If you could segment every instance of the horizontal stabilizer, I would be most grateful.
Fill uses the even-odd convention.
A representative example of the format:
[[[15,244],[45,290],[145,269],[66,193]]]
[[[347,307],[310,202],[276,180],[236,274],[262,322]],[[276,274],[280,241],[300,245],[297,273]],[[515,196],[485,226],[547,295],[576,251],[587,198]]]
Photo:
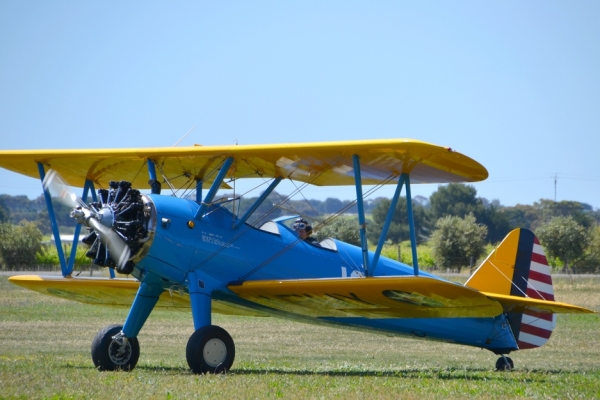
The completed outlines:
[[[494,294],[482,292],[485,295],[499,302],[506,313],[513,312],[522,313],[526,312],[531,313],[545,314],[562,313],[570,314],[595,313],[595,311],[574,305],[560,302],[535,299],[516,296]]]
[[[542,346],[547,342],[555,328],[558,313],[589,313],[593,311],[577,306],[555,301],[551,272],[544,250],[535,234],[527,229],[519,228],[510,232],[499,245],[478,268],[465,285],[478,290],[502,304],[503,309],[506,314],[514,336],[520,349],[530,349]]]
[[[18,275],[8,278],[11,283],[43,294],[87,304],[121,308],[129,308],[132,303],[139,288],[140,282],[134,279],[80,278],[54,276]],[[177,290],[163,292],[155,308],[162,310],[190,310],[189,297],[186,292],[181,292]],[[266,314],[235,305],[231,305],[214,299],[212,305],[212,312],[231,315],[266,316]]]
[[[247,300],[274,309],[312,317],[355,317],[378,318],[436,318],[459,317],[494,317],[503,312],[500,304],[475,290],[449,282],[431,278],[410,276],[406,277],[384,277],[292,280],[247,281],[239,285],[230,284],[227,288]]]

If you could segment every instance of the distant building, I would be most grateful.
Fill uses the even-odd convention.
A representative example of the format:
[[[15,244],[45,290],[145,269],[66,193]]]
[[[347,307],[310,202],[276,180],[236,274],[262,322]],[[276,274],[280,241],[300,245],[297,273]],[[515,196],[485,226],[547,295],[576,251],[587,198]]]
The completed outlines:
[[[74,240],[74,235],[72,234],[61,234],[60,236],[60,240],[61,244],[72,244]],[[51,240],[43,243],[46,244],[51,244],[55,246],[56,242],[53,234],[50,239]],[[79,238],[79,242],[81,243],[84,236],[85,235],[80,235]]]

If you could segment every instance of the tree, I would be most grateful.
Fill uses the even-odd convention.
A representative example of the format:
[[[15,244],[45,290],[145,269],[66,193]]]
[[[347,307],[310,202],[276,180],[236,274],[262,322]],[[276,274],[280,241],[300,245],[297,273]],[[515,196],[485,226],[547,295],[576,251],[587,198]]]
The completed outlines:
[[[487,242],[494,243],[501,241],[512,228],[515,225],[511,223],[511,215],[504,212],[504,208],[501,207],[498,200],[490,202],[482,198],[476,197],[477,192],[474,186],[455,183],[444,186],[440,186],[437,191],[432,194],[430,198],[430,220],[436,221],[443,217],[450,216],[464,217],[469,214],[474,215],[477,223],[486,225],[488,229],[486,239]]]
[[[432,254],[437,266],[444,268],[451,268],[469,265],[483,254],[485,247],[485,239],[487,232],[487,227],[477,224],[473,214],[469,214],[463,218],[455,216],[448,216],[441,218],[436,222],[435,229],[429,242],[432,249]]]
[[[36,200],[30,200],[26,195],[13,196],[2,194],[0,196],[0,200],[7,209],[10,210],[10,220],[6,221],[17,225],[21,220],[26,220],[30,221],[35,220],[37,215],[41,210],[46,209],[45,201],[39,202]]]
[[[326,214],[334,214],[339,212],[343,208],[343,204],[341,200],[334,198],[329,197],[325,200],[324,205],[324,210]]]
[[[319,227],[315,234],[317,240],[321,241],[326,238],[331,237],[357,246],[361,246],[358,220],[356,217],[346,216],[338,216],[325,226]]]
[[[555,217],[572,217],[577,223],[585,228],[591,227],[595,222],[593,217],[582,203],[574,201],[564,201],[556,202],[552,200],[544,199],[540,199],[540,201],[534,203],[534,207],[538,209],[541,216],[542,221],[548,222]]]
[[[33,221],[41,232],[45,235],[47,234],[51,234],[52,232],[52,228],[51,223],[49,218],[49,214],[47,210],[44,210],[37,214],[37,218]]]
[[[473,186],[456,183],[452,183],[445,186],[439,186],[437,191],[430,196],[430,212],[432,221],[436,221],[440,218],[447,216],[453,216],[464,217],[470,213],[477,216],[483,207],[480,200],[476,197],[477,192]]]
[[[506,207],[502,210],[506,215],[511,226],[535,230],[555,217],[566,217],[570,216],[579,224],[588,229],[597,222],[598,212],[595,212],[591,206],[584,203],[573,201],[563,201],[557,202],[547,199],[541,199],[532,205],[523,205],[519,204],[513,207]]]
[[[477,222],[486,225],[488,229],[488,232],[485,240],[490,243],[498,243],[513,229],[508,216],[504,211],[504,209],[491,204],[487,208],[482,209]]]
[[[0,199],[0,223],[8,222],[10,218],[10,213],[8,209],[5,205],[2,199]]]
[[[400,197],[396,206],[394,214],[387,235],[386,239],[391,241],[394,245],[406,240],[410,240],[407,210],[406,197]],[[383,198],[377,204],[372,213],[373,223],[367,227],[367,237],[373,243],[378,243],[387,215],[388,211],[391,206],[391,199]],[[417,243],[427,239],[428,225],[427,215],[424,207],[417,204],[413,204],[413,211]]]
[[[577,273],[600,273],[600,225],[597,224],[588,230],[588,236],[589,240],[588,245],[584,254],[581,258],[571,264],[571,268]]]
[[[42,233],[33,222],[23,221],[18,225],[14,225],[5,223],[0,225],[0,256],[3,269],[13,269],[33,267],[37,264],[36,255],[41,248]]]
[[[584,227],[576,222],[572,216],[566,217],[554,217],[548,222],[542,225],[536,230],[536,234],[549,256],[559,258],[564,264],[563,271],[566,272],[569,267],[569,262],[574,263],[583,256],[590,239]]]
[[[518,204],[512,207],[507,207],[503,210],[509,221],[509,225],[515,228],[524,228],[528,229],[533,230],[541,223],[541,217],[535,207],[531,205],[524,205]]]

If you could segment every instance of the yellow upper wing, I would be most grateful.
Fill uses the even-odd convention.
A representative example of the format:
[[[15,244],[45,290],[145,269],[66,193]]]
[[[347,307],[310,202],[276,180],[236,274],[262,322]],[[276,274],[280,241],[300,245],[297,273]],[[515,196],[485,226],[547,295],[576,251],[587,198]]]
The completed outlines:
[[[378,318],[447,318],[470,317],[493,317],[502,313],[502,308],[499,303],[472,289],[459,285],[431,278],[407,276],[402,277],[344,278],[299,280],[247,281],[239,285],[228,285],[229,289],[244,299],[281,311],[312,317],[355,317]]]
[[[469,157],[448,148],[410,139],[377,140],[265,145],[210,146],[124,149],[36,150],[0,150],[0,167],[31,177],[39,178],[37,163],[43,163],[46,168],[56,169],[70,186],[82,187],[86,178],[102,186],[111,180],[127,180],[139,189],[148,188],[148,173],[143,169],[148,158],[157,164],[157,174],[167,179],[176,187],[183,187],[200,178],[209,184],[214,178],[214,172],[228,156],[235,160],[228,173],[227,177],[281,177],[323,186],[354,184],[352,155],[360,156],[362,181],[366,185],[377,184],[391,176],[397,177],[401,173],[410,173],[412,183],[474,182],[486,179],[489,174],[483,166]]]

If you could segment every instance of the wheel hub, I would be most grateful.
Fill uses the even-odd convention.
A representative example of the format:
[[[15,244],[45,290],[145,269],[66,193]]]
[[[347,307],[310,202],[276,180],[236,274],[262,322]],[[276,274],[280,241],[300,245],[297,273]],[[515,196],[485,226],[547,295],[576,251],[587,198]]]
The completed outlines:
[[[204,347],[203,352],[203,357],[208,365],[214,368],[218,366],[223,363],[227,356],[227,349],[225,344],[222,340],[215,338],[208,340]]]
[[[131,345],[128,341],[124,343],[117,340],[113,340],[110,345],[108,351],[110,360],[116,365],[123,365],[127,364],[132,354],[132,350]]]

